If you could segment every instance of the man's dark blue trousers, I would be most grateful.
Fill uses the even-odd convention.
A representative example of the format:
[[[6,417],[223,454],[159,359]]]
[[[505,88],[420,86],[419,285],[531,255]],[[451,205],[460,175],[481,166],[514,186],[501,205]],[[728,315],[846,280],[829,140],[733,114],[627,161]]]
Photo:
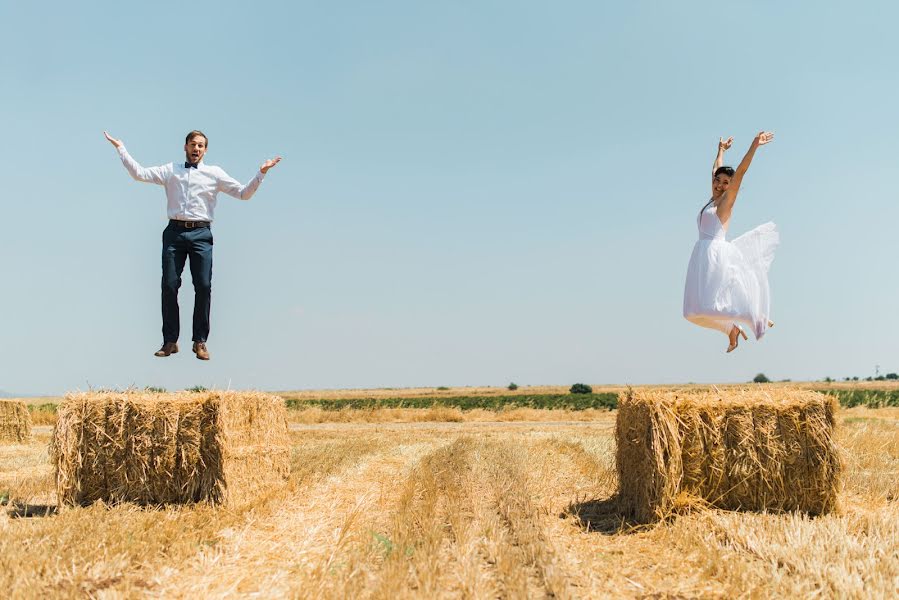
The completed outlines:
[[[190,260],[190,268],[195,294],[193,321],[193,342],[206,342],[210,331],[211,284],[213,257],[213,236],[208,223],[171,221],[162,234],[162,278],[161,289],[163,326],[162,331],[165,344],[178,342],[180,331],[180,321],[177,297],[181,282],[181,276],[186,260]]]

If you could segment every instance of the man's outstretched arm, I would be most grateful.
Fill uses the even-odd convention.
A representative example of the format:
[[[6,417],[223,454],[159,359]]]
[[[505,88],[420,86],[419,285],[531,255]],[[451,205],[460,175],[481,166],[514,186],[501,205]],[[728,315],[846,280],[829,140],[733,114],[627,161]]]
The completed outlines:
[[[104,131],[104,135],[109,142],[116,148],[125,167],[133,179],[143,182],[154,183],[159,185],[163,185],[169,173],[169,166],[163,166],[153,167],[147,168],[142,166],[133,159],[127,151],[122,141],[118,139],[114,138]]]
[[[281,161],[281,156],[275,158],[266,160],[260,167],[259,171],[253,179],[245,185],[243,185],[229,176],[222,170],[219,177],[218,190],[241,200],[249,200],[254,194],[258,188],[267,172]]]

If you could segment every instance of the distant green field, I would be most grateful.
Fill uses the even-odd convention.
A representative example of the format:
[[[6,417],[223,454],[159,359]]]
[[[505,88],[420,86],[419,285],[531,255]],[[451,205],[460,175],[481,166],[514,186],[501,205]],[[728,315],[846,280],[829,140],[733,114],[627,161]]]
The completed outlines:
[[[284,401],[289,409],[301,409],[311,407],[319,407],[326,410],[357,409],[454,407],[463,410],[479,409],[496,410],[507,408],[522,407],[540,409],[561,409],[574,410],[597,409],[616,410],[618,394],[613,391],[589,394],[548,394],[524,395],[419,397],[318,399],[304,399],[288,398]],[[859,406],[865,406],[870,408],[899,407],[899,390],[853,389],[820,389],[821,392],[836,396],[841,406],[848,408]]]
[[[369,397],[324,399],[320,398],[301,399],[285,397],[285,404],[288,409],[297,410],[314,407],[326,410],[359,409],[368,410],[383,408],[422,408],[447,407],[465,410],[481,409],[494,411],[509,408],[556,409],[576,410],[595,409],[613,410],[617,408],[617,392],[601,392],[588,394],[535,394],[482,396],[473,395],[416,397],[393,397],[373,398]],[[819,389],[818,391],[835,396],[842,407],[866,406],[870,408],[899,407],[899,389]],[[57,408],[57,402],[28,404],[29,411],[41,422],[41,417],[53,419]]]
[[[899,390],[853,389],[828,389],[819,391],[836,396],[841,406],[848,408],[859,406],[864,406],[870,408],[895,407],[899,407]]]
[[[462,410],[482,409],[489,410],[499,410],[506,408],[563,409],[572,410],[599,409],[611,410],[617,408],[617,393],[606,392],[590,394],[554,394],[520,395],[468,396],[360,398],[322,399],[303,399],[289,398],[284,401],[289,409],[302,409],[312,407],[318,407],[326,410],[396,408],[421,408],[444,407],[458,408]]]

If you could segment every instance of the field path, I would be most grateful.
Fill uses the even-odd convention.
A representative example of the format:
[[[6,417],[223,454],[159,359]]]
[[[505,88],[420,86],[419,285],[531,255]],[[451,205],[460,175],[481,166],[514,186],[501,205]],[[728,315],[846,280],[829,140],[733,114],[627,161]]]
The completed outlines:
[[[270,513],[219,533],[219,542],[179,564],[159,565],[158,574],[147,583],[153,598],[223,597],[424,598],[561,598],[578,597],[576,586],[585,584],[575,570],[570,568],[566,551],[558,545],[559,527],[581,531],[561,514],[573,499],[571,488],[559,489],[561,483],[596,491],[596,468],[606,444],[592,454],[578,441],[564,441],[558,436],[609,440],[608,424],[549,426],[534,423],[450,424],[424,423],[397,427],[393,424],[346,424],[292,427],[293,436],[318,435],[326,439],[346,438],[347,429],[360,433],[360,438],[377,439],[380,446],[357,462],[309,485],[296,485],[287,494],[279,494]],[[557,454],[549,468],[535,471],[532,467]]]
[[[350,469],[337,472],[310,486],[300,486],[275,501],[278,505],[274,512],[263,519],[247,521],[240,529],[221,531],[222,541],[215,548],[199,553],[185,564],[165,568],[153,582],[153,596],[164,598],[219,598],[237,595],[286,597],[298,579],[313,586],[330,572],[335,558],[352,538],[347,534],[356,529],[378,529],[378,520],[384,516],[378,505],[394,495],[397,483],[402,481],[416,459],[433,448],[438,440],[390,446],[369,455]]]

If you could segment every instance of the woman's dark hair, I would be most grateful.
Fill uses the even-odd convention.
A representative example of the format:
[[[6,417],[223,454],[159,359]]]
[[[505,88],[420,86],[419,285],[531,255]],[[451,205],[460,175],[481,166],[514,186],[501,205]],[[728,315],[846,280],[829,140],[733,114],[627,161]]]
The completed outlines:
[[[733,177],[735,173],[735,171],[732,167],[728,166],[721,166],[716,169],[713,176],[716,177],[721,174]],[[704,205],[700,211],[700,219],[703,212],[714,202],[714,198],[712,198]]]
[[[716,177],[720,174],[724,174],[730,177],[734,177],[735,171],[732,167],[728,166],[722,166],[717,168],[714,173],[714,177]]]

